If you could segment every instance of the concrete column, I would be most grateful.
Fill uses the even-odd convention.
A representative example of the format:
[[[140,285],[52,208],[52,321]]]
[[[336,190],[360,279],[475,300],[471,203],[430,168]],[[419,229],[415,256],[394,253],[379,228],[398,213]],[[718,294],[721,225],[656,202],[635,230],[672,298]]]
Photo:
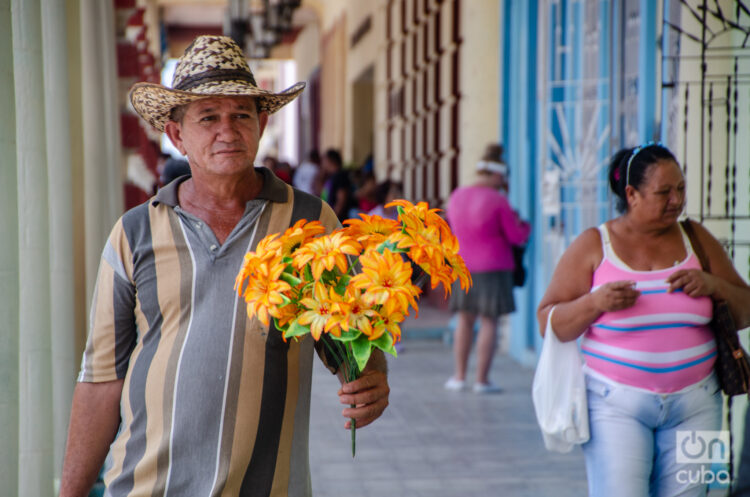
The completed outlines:
[[[101,58],[99,62],[101,83],[104,91],[103,111],[105,119],[103,123],[106,128],[106,147],[107,159],[105,163],[107,176],[103,191],[108,202],[107,217],[104,221],[106,236],[108,236],[113,225],[123,212],[124,208],[124,191],[123,184],[125,176],[124,159],[120,126],[120,101],[125,102],[125,97],[120,98],[120,88],[117,70],[116,45],[116,36],[114,2],[99,2],[99,41],[102,50],[100,54]]]
[[[42,2],[42,34],[44,68],[47,150],[49,159],[48,163],[50,269],[50,316],[54,327],[51,334],[51,360],[53,396],[53,418],[54,476],[60,478],[71,403],[76,374],[74,314],[73,260],[72,177],[70,134],[68,124],[69,109],[68,100],[67,40],[64,2]]]
[[[113,60],[108,60],[110,42],[102,38],[102,34],[107,30],[108,22],[103,27],[104,13],[107,9],[104,2],[97,0],[81,0],[80,5],[82,98],[83,130],[84,185],[86,273],[86,290],[87,302],[90,302],[94,287],[100,255],[112,225],[112,196],[116,194],[111,191],[113,160],[110,152],[112,145],[110,134],[113,125],[110,121],[113,119],[110,86],[117,75],[111,76],[109,68]]]
[[[0,448],[0,480],[3,490],[13,495],[18,487],[19,414],[18,410],[19,396],[18,352],[19,326],[19,283],[18,258],[19,240],[16,147],[16,133],[13,64],[13,38],[11,19],[11,0],[0,0],[0,67],[4,68],[0,73],[0,86],[5,90],[0,93],[0,115],[5,116],[0,121],[0,234],[0,314],[2,321],[0,328]]]
[[[49,496],[53,491],[53,473],[52,388],[50,318],[50,270],[47,161],[46,152],[41,17],[40,0],[11,0],[11,7],[13,32],[13,69],[15,82],[16,118],[20,296],[19,305],[19,406],[18,495]]]

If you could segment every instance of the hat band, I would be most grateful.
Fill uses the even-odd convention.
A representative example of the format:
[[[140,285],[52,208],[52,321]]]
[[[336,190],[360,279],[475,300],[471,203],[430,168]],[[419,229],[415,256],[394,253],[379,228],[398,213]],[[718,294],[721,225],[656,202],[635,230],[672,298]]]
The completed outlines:
[[[477,163],[477,170],[482,171],[487,171],[491,172],[506,175],[508,169],[506,164],[504,163],[489,161],[481,161]]]
[[[204,72],[184,79],[178,84],[173,87],[178,90],[185,91],[208,82],[213,82],[233,80],[240,80],[248,82],[253,86],[258,87],[252,74],[247,71],[239,70],[214,70]]]

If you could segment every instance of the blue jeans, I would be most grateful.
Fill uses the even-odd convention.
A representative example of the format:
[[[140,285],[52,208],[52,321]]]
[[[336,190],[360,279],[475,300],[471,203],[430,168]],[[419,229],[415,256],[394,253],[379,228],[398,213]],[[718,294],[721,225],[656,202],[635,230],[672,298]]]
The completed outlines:
[[[681,430],[719,430],[721,426],[722,398],[717,380],[713,374],[699,385],[681,393],[667,394],[656,394],[603,381],[586,374],[591,439],[582,446],[585,457],[590,497],[643,497],[706,496],[707,485],[689,476],[700,473],[703,464],[677,463],[676,431]]]

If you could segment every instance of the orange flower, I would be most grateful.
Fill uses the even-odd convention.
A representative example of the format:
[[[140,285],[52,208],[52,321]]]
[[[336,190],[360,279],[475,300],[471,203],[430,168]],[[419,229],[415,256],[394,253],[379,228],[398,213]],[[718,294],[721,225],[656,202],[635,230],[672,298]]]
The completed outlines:
[[[341,297],[336,294],[332,287],[327,293],[325,286],[316,284],[314,291],[314,298],[304,298],[299,302],[307,309],[300,314],[298,319],[299,325],[310,325],[310,332],[316,341],[320,339],[322,332],[329,332],[336,336],[340,336],[340,326],[342,318],[338,311],[338,306],[341,301]]]
[[[391,312],[397,310],[407,312],[409,304],[417,308],[415,297],[420,293],[420,289],[411,283],[412,270],[409,264],[402,259],[400,255],[387,250],[381,254],[374,250],[368,250],[360,258],[363,272],[351,278],[350,284],[355,288],[365,290],[362,300],[371,305],[385,305]]]
[[[386,315],[380,315],[381,319],[376,322],[372,334],[369,338],[371,340],[375,340],[381,336],[386,332],[390,333],[395,343],[396,342],[400,341],[401,335],[400,323],[406,318],[401,312],[394,312]]]
[[[364,301],[361,291],[349,286],[344,297],[344,301],[338,306],[344,317],[341,323],[341,327],[345,332],[351,328],[359,331],[368,336],[372,335],[372,328],[371,319],[379,315]]]
[[[380,216],[360,213],[361,219],[347,219],[342,223],[349,226],[344,230],[351,236],[361,243],[366,248],[372,246],[376,246],[385,241],[388,236],[395,232],[399,231],[400,227],[399,223],[394,220],[384,218]]]
[[[243,259],[243,264],[237,276],[234,289],[242,296],[242,286],[245,280],[253,276],[260,264],[271,262],[273,259],[280,258],[281,242],[277,240],[278,234],[272,234],[262,239],[258,244],[255,251],[246,253]]]
[[[244,291],[244,297],[247,304],[247,311],[249,316],[257,316],[260,321],[267,326],[271,323],[268,315],[278,318],[282,315],[277,307],[284,303],[285,292],[288,292],[291,288],[289,284],[279,278],[285,267],[279,258],[275,261],[265,261],[258,264],[248,279],[247,287]]]
[[[325,227],[318,221],[308,221],[303,218],[285,231],[281,238],[282,245],[281,252],[284,257],[291,256],[294,251],[307,242],[325,232]]]
[[[298,249],[293,256],[293,265],[301,272],[306,264],[310,263],[314,280],[319,280],[324,269],[331,271],[336,267],[342,274],[347,272],[349,263],[346,254],[355,256],[359,255],[362,245],[339,229],[329,235],[313,239]]]
[[[278,327],[281,329],[285,329],[291,322],[295,320],[301,311],[300,307],[293,302],[287,302],[287,304],[277,308],[278,314],[276,317],[277,319]],[[286,341],[285,337],[283,341]],[[283,339],[283,332],[282,337]]]
[[[452,269],[453,280],[458,279],[460,283],[461,288],[466,291],[472,286],[472,280],[471,275],[467,268],[463,259],[456,253],[445,256]]]

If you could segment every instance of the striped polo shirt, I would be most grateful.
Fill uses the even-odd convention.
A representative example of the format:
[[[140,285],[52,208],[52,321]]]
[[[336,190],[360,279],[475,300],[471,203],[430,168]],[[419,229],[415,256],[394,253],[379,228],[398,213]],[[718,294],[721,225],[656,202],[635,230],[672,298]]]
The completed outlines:
[[[604,258],[594,273],[592,292],[608,282],[628,280],[636,281],[636,287],[641,293],[633,306],[627,309],[603,313],[585,333],[581,345],[587,368],[617,382],[659,393],[676,392],[697,383],[711,374],[716,356],[715,340],[708,324],[712,317],[713,303],[709,297],[691,298],[680,290],[669,293],[667,280],[671,274],[680,269],[701,269],[700,263],[691,248],[689,240],[683,232],[687,256],[673,267],[651,271],[633,270],[622,261],[612,249],[606,225],[601,225],[599,229],[602,237]]]
[[[159,191],[150,201],[126,212],[114,227],[103,252],[91,313],[91,327],[78,382],[104,382],[123,378],[120,431],[111,446],[105,480],[108,496],[311,496],[308,454],[309,409],[314,341],[310,338],[284,343],[279,332],[247,317],[246,307],[233,288],[244,254],[268,234],[281,232],[299,219],[318,220],[330,231],[339,225],[334,212],[321,200],[286,185],[265,168],[257,168],[264,181],[261,193],[247,204],[244,215],[222,245],[203,221],[178,207],[177,191],[180,178]],[[322,350],[317,351],[332,371]]]

